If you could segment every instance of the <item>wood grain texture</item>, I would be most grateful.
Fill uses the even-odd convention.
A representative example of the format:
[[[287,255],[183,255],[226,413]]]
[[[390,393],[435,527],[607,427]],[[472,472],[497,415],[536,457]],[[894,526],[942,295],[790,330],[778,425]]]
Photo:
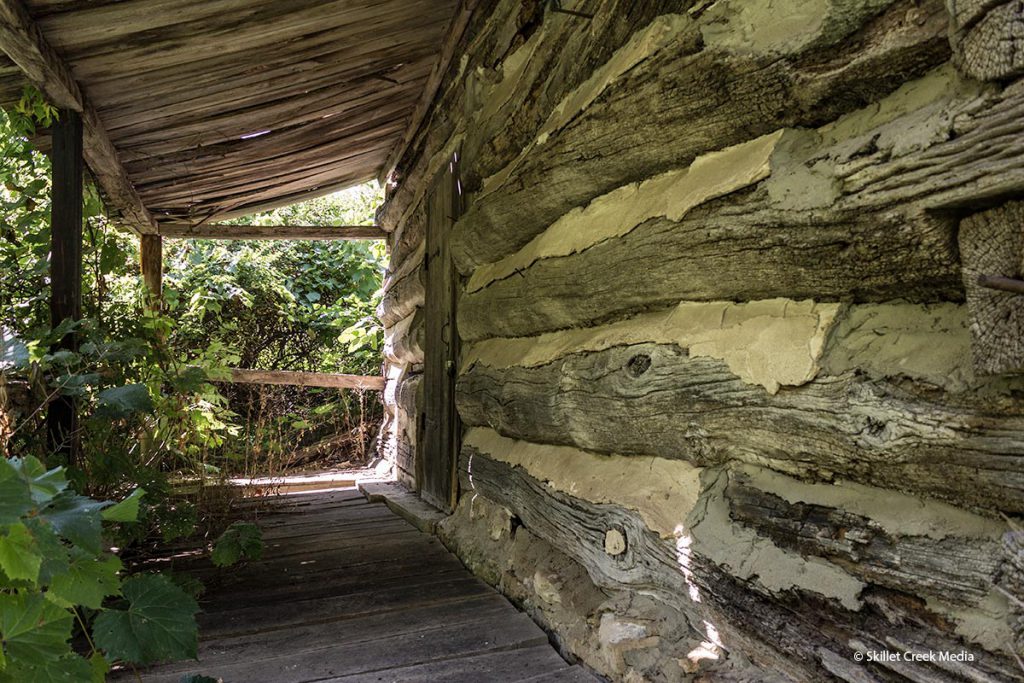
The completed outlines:
[[[266,545],[262,558],[226,570],[214,568],[207,556],[194,557],[194,547],[179,547],[153,562],[202,580],[206,588],[201,604],[199,660],[158,665],[141,674],[146,681],[177,683],[190,672],[255,683],[392,680],[427,681],[522,680],[570,669],[547,642],[546,634],[489,587],[473,577],[436,539],[419,532],[381,504],[371,504],[353,490],[244,501],[239,507],[250,512],[257,507]],[[136,680],[134,672],[114,673],[113,680]]]
[[[941,2],[931,0],[914,9],[920,21],[906,22],[909,2],[896,2],[886,13],[867,22],[850,42],[803,54],[775,56],[700,50],[698,37],[684,33],[607,87],[593,103],[562,128],[511,165],[507,180],[477,194],[469,211],[457,225],[452,248],[462,273],[519,249],[564,213],[624,184],[689,164],[698,155],[751,139],[784,127],[821,125],[888,94],[907,81],[944,62],[949,56],[947,12]]]
[[[660,634],[667,647],[680,647],[684,653],[707,637],[696,625],[712,623],[726,649],[724,661],[704,661],[701,669],[710,680],[725,679],[732,651],[771,670],[778,680],[832,680],[841,671],[846,681],[911,680],[923,683],[952,683],[959,680],[1022,681],[1024,676],[1009,657],[970,647],[978,656],[975,662],[955,669],[926,664],[857,664],[852,655],[860,646],[883,651],[904,645],[907,649],[959,652],[964,646],[945,621],[914,595],[873,585],[863,591],[864,605],[855,612],[798,587],[779,594],[770,594],[730,574],[730,567],[717,564],[697,546],[687,546],[685,554],[647,529],[636,513],[614,505],[593,503],[561,492],[530,476],[521,468],[509,466],[473,448],[465,448],[460,462],[464,485],[471,495],[483,496],[507,508],[530,531],[582,564],[596,584],[607,590],[653,595],[662,603],[686,615],[694,626]],[[614,557],[605,552],[604,540],[607,529],[618,529],[626,539],[624,553]],[[736,676],[738,680],[763,680],[762,673]],[[844,527],[837,527],[827,531],[841,537]],[[800,523],[799,512],[788,522],[797,527]],[[690,602],[696,590],[701,602]]]
[[[147,235],[141,235],[140,250],[140,267],[147,294],[147,305],[157,309],[161,306],[162,296],[163,266],[163,241],[160,235]]]
[[[1024,191],[1024,84],[1018,82],[1004,90],[965,94],[947,105],[923,110],[940,132],[928,144],[906,145],[892,132],[903,119],[908,129],[918,124],[923,114],[917,111],[839,141],[815,142],[805,158],[784,160],[760,186],[697,207],[679,221],[653,218],[620,237],[568,256],[537,260],[532,266],[466,295],[461,306],[460,328],[469,340],[492,336],[517,336],[594,323],[681,300],[752,299],[782,296],[833,301],[882,301],[899,298],[925,302],[962,300],[964,285],[960,282],[956,216]],[[807,200],[809,183],[826,183],[834,190],[816,203]],[[777,186],[795,181],[800,199],[773,194]],[[789,180],[785,174],[799,173],[802,163],[813,164],[814,174]]]
[[[83,154],[108,202],[126,225],[138,233],[155,233],[155,221],[142,202],[126,174],[116,150],[92,103],[84,97],[71,70],[49,44],[46,37],[33,22],[21,0],[4,0],[0,5],[0,47],[21,69],[30,82],[55,106],[72,110],[81,114],[84,126]]]
[[[1002,3],[988,2],[963,3],[950,0],[958,29],[953,36],[958,64],[966,75],[981,80],[1006,81],[1024,73],[1024,6],[1017,0]],[[964,8],[957,5],[969,5]]]
[[[341,374],[296,372],[275,370],[271,371],[231,368],[231,382],[235,383],[258,384],[271,384],[297,386],[339,388],[379,391],[383,390],[385,385],[385,378],[377,376],[362,376]]]
[[[963,299],[955,242],[955,220],[909,208],[893,211],[826,208],[813,210],[777,208],[763,186],[750,191],[732,194],[691,211],[679,222],[662,217],[646,221],[621,238],[607,240],[576,254],[539,260],[530,267],[463,296],[460,307],[460,330],[467,341],[502,336],[525,336],[577,326],[589,326],[647,310],[673,305],[682,300],[701,301],[726,300],[746,301],[778,297],[827,301],[884,301],[899,298],[925,302]],[[905,249],[908,239],[916,248]]]
[[[96,107],[85,108],[87,126],[103,126],[110,135],[98,152],[126,160],[126,171],[110,178],[138,191],[135,199],[159,219],[200,220],[229,217],[321,195],[375,177],[404,131],[437,62],[445,32],[455,15],[456,1],[297,0],[292,2],[222,0],[196,1],[133,0],[125,3],[56,3],[33,0],[22,18],[33,19],[52,53],[66,64],[64,80],[56,79],[53,93],[67,100],[66,84],[80,85]],[[0,68],[0,94],[8,105],[19,95],[15,73],[8,84]],[[113,204],[130,194],[122,187],[116,192],[104,186]],[[24,59],[28,72],[38,71],[38,63]],[[98,175],[107,172],[89,159]]]
[[[241,225],[200,224],[196,225],[165,223],[159,226],[159,234],[163,237],[171,238],[236,240],[241,239],[270,240],[372,240],[386,239],[387,233],[374,226],[313,226],[291,225],[272,226],[258,225],[249,226]]]
[[[1024,371],[1024,295],[983,287],[978,281],[979,276],[1001,276],[1018,279],[1024,274],[1024,202],[1014,201],[967,217],[960,224],[959,241],[962,258],[963,280],[967,294],[972,340],[972,355],[976,371],[983,374],[1018,373]]]
[[[1017,513],[1024,509],[1024,407],[1011,399],[986,399],[943,394],[925,387],[862,379],[853,375],[819,377],[807,385],[770,394],[737,378],[721,360],[692,356],[676,345],[635,344],[592,353],[570,354],[543,366],[497,370],[478,363],[462,374],[458,388],[458,405],[463,420],[467,425],[488,426],[507,436],[535,442],[568,445],[599,452],[684,459],[701,466],[737,459],[827,481],[837,475],[873,485],[938,498],[964,506]]]

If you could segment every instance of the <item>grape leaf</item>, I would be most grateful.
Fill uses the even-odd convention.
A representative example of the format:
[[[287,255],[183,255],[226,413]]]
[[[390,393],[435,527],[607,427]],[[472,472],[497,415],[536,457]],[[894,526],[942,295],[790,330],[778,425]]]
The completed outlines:
[[[140,487],[134,490],[127,498],[104,510],[101,514],[103,520],[117,522],[133,522],[137,521],[139,512],[141,498],[146,494],[145,490]]]
[[[121,561],[113,555],[98,558],[76,548],[72,550],[72,559],[67,571],[53,577],[47,594],[50,599],[65,607],[80,605],[93,609],[99,609],[105,597],[120,594],[118,573],[122,567]]]
[[[37,661],[15,660],[6,672],[0,672],[0,683],[21,683],[29,681],[33,683],[81,683],[85,681],[91,681],[101,683],[105,679],[95,679],[90,662],[74,654],[68,654],[61,657]]]
[[[12,524],[18,521],[20,517],[32,509],[33,505],[30,488],[28,484],[19,474],[18,470],[11,461],[0,457],[0,524]]]
[[[0,568],[9,579],[18,580],[25,580],[34,583],[38,581],[40,569],[43,559],[38,551],[38,547],[32,535],[26,526],[20,523],[9,525],[6,535],[0,536]]]
[[[100,511],[110,503],[95,501],[68,491],[60,495],[40,514],[40,518],[51,524],[60,535],[73,543],[94,554],[99,554],[102,549],[102,522]]]
[[[115,419],[127,417],[138,412],[151,413],[154,409],[154,405],[148,389],[144,384],[132,384],[123,386],[110,388],[100,392],[97,396],[98,402],[98,414]]]
[[[14,458],[9,461],[15,468],[24,482],[29,486],[32,499],[37,505],[43,505],[47,503],[67,488],[68,483],[62,468],[57,468],[47,471],[44,465],[36,458],[30,456],[23,459]]]
[[[122,591],[129,604],[126,610],[106,610],[96,618],[93,629],[94,641],[110,658],[142,664],[148,664],[166,660],[197,658],[197,628],[194,617],[199,610],[196,601],[162,575],[148,574],[129,578],[122,584]]]
[[[252,523],[240,522],[235,522],[218,538],[211,556],[212,561],[218,568],[233,565],[243,559],[260,559],[264,546],[260,529]]]
[[[72,617],[70,613],[48,601],[40,594],[0,594],[0,640],[2,640],[7,660],[6,675],[32,663],[59,659],[70,652],[68,643],[72,628]],[[24,678],[20,680],[37,680],[33,678]]]

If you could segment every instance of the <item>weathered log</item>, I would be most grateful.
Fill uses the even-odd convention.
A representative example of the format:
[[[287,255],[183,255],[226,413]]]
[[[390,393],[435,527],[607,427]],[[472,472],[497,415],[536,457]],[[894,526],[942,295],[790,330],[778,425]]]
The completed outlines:
[[[225,225],[205,223],[200,225],[178,224],[161,224],[159,230],[161,236],[169,238],[237,240],[242,239],[273,240],[377,240],[387,238],[387,233],[375,226],[307,226]]]
[[[424,313],[422,308],[417,307],[414,313],[396,324],[394,327],[385,330],[385,338],[384,355],[390,362],[409,365],[423,364],[424,358],[423,344],[424,340]]]
[[[453,253],[462,272],[517,250],[567,211],[628,182],[689,164],[696,156],[786,127],[820,125],[876,100],[949,58],[948,18],[941,2],[930,0],[913,9],[908,2],[896,2],[884,14],[868,21],[855,37],[838,49],[834,46],[796,55],[738,54],[723,50],[693,51],[694,35],[685,33],[662,47],[623,77],[610,84],[590,106],[528,154],[510,165],[508,180],[480,193],[453,233]],[[905,21],[911,9],[917,21]]]
[[[1024,680],[1008,657],[988,653],[975,646],[967,648],[977,654],[976,661],[964,665],[881,663],[854,660],[855,644],[870,645],[870,650],[960,652],[965,648],[942,617],[930,611],[921,599],[875,586],[866,591],[862,608],[854,612],[812,593],[798,589],[772,595],[739,578],[703,554],[699,546],[674,547],[651,533],[635,514],[616,505],[592,503],[553,489],[523,472],[468,446],[463,451],[460,467],[463,487],[472,495],[482,495],[508,508],[528,529],[584,566],[596,584],[608,590],[636,591],[655,596],[697,623],[709,623],[720,635],[725,650],[734,650],[792,680],[826,680],[844,670],[848,681],[902,680],[896,673],[924,683],[949,683],[960,680]],[[694,639],[707,637],[692,629],[660,634],[665,642],[679,639],[687,651]],[[612,528],[625,538],[623,553],[613,556],[605,551],[605,535]],[[699,604],[690,600],[699,594]]]
[[[649,220],[618,239],[605,241],[580,253],[537,261],[533,266],[462,297],[459,309],[459,331],[467,341],[499,336],[520,336],[607,321],[627,314],[675,304],[681,300],[751,300],[780,297],[826,300],[882,301],[901,298],[917,301],[961,300],[963,296],[958,271],[954,219],[930,214],[893,211],[786,210],[774,208],[764,186],[745,193],[733,194],[698,208],[678,222],[663,218]],[[914,249],[907,249],[908,237],[913,240]]]
[[[869,582],[911,594],[929,596],[957,604],[976,604],[990,592],[998,577],[1001,563],[998,540],[952,536],[939,539],[923,536],[895,536],[870,519],[838,508],[800,502],[792,503],[755,487],[743,473],[732,472],[726,491],[732,519],[753,529],[779,546],[798,552],[802,555],[822,557]]]
[[[821,377],[800,388],[785,388],[773,396],[738,379],[722,361],[706,357],[689,357],[687,350],[674,345],[636,344],[593,353],[571,354],[543,366],[498,370],[476,363],[460,377],[457,404],[466,425],[487,425],[504,435],[541,443],[569,445],[598,452],[686,459],[700,466],[734,460],[767,464],[778,470],[827,481],[837,476],[989,510],[1024,512],[1024,407],[1010,399],[959,396],[885,381],[867,381],[852,375]]]
[[[401,320],[413,314],[416,308],[423,305],[425,298],[425,286],[422,278],[423,274],[422,265],[420,264],[409,272],[398,278],[389,278],[385,281],[382,300],[377,309],[377,317],[385,327],[392,327]]]
[[[997,276],[1014,279],[1024,274],[1024,202],[1009,202],[1001,206],[969,216],[960,223],[959,242],[963,265],[963,275],[971,321],[972,354],[976,371],[985,374],[994,374],[1024,371],[1024,295],[982,285],[978,278]]]
[[[1024,73],[1024,9],[1018,0],[1013,0],[994,6],[995,2],[960,2],[948,0],[952,6],[955,24],[960,24],[959,30],[955,32],[953,41],[956,49],[957,61],[964,73],[980,80],[1006,80]],[[959,9],[960,4],[967,4],[970,9]]]
[[[385,378],[377,376],[363,376],[342,374],[281,371],[268,371],[232,368],[230,381],[235,383],[256,384],[267,384],[312,387],[343,388],[377,391],[383,390],[385,385]]]
[[[815,145],[801,157],[784,160],[757,189],[707,203],[676,222],[664,218],[647,221],[622,237],[569,256],[541,259],[528,268],[467,295],[460,305],[460,332],[468,339],[500,335],[517,336],[595,322],[684,299],[740,299],[785,296],[864,301],[904,298],[921,301],[961,300],[955,214],[1024,190],[1024,84],[1018,83],[999,93],[976,95],[969,90],[949,104],[936,102],[901,119],[860,131],[856,137]],[[948,135],[934,135],[932,144],[907,146],[896,132],[902,120],[910,128],[925,116]],[[807,189],[812,181],[833,189],[824,192]],[[801,188],[795,196],[785,193],[787,184]],[[804,172],[804,161],[814,169],[811,175]],[[928,77],[942,85],[942,75]]]

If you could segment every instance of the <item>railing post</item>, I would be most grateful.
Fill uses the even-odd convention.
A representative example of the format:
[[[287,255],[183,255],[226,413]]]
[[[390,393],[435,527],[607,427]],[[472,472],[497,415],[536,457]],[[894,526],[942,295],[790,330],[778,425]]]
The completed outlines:
[[[81,319],[83,190],[83,129],[81,115],[72,109],[60,110],[59,118],[52,130],[52,185],[50,278],[51,282],[51,322],[54,327],[68,319],[76,321]],[[48,407],[47,423],[50,448],[70,466],[78,465],[79,451],[78,421],[75,401],[71,396],[56,396]],[[55,349],[78,350],[78,336],[72,331],[56,343]]]

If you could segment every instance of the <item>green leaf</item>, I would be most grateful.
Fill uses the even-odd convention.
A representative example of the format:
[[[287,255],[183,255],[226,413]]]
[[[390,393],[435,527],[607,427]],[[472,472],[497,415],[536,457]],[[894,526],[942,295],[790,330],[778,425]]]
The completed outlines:
[[[33,507],[33,503],[30,486],[27,481],[22,478],[18,470],[11,461],[0,457],[0,525],[11,524],[16,522]]]
[[[199,674],[191,673],[193,674],[187,674],[181,677],[180,683],[223,683],[222,679],[216,679]]]
[[[259,559],[263,553],[264,545],[260,528],[253,524],[244,522],[235,522],[219,537],[215,544],[211,559],[216,566],[221,567],[233,565],[243,559]]]
[[[122,567],[121,561],[113,555],[98,558],[80,550],[73,549],[71,562],[66,572],[53,577],[47,594],[49,598],[64,607],[79,605],[99,610],[105,597],[120,594],[120,581],[118,574]]]
[[[86,681],[96,681],[90,662],[75,654],[67,654],[61,657],[42,660],[14,660],[6,672],[0,672],[0,683],[22,683],[28,681],[35,683],[82,683]],[[98,680],[102,683],[103,679]]]
[[[107,674],[111,670],[111,665],[102,654],[96,652],[90,657],[89,662],[92,676],[91,683],[105,683]]]
[[[68,642],[72,629],[72,616],[68,611],[48,601],[40,594],[0,594],[0,639],[3,643],[7,661],[6,675],[25,667],[28,662],[41,662],[56,660],[70,653]],[[33,678],[24,678],[20,680],[37,680]]]
[[[115,522],[134,522],[138,520],[140,506],[140,502],[146,491],[140,487],[134,490],[127,498],[104,510],[101,514],[103,520]]]
[[[102,522],[100,511],[110,503],[95,501],[89,498],[67,491],[58,496],[48,507],[43,510],[39,517],[53,526],[56,532],[66,539],[95,555],[102,551]]]
[[[15,580],[24,580],[36,583],[39,577],[39,573],[43,558],[38,551],[38,547],[32,535],[26,526],[21,523],[16,523],[9,526],[6,535],[0,537],[0,568],[8,578]]]
[[[142,664],[174,659],[197,658],[197,628],[194,616],[199,610],[197,602],[163,576],[150,574],[132,577],[122,584],[122,593],[128,601],[127,610],[106,610],[96,618],[93,630],[95,644],[104,650],[110,658]]]
[[[7,461],[13,466],[21,479],[28,486],[32,500],[39,505],[46,504],[67,488],[68,483],[62,468],[55,468],[48,471],[42,463],[36,458],[30,456],[23,459],[14,458]]]
[[[123,418],[139,412],[151,413],[154,409],[154,405],[148,389],[145,384],[131,384],[123,386],[110,388],[100,392],[97,396],[99,407],[98,413],[103,416],[115,419]]]

